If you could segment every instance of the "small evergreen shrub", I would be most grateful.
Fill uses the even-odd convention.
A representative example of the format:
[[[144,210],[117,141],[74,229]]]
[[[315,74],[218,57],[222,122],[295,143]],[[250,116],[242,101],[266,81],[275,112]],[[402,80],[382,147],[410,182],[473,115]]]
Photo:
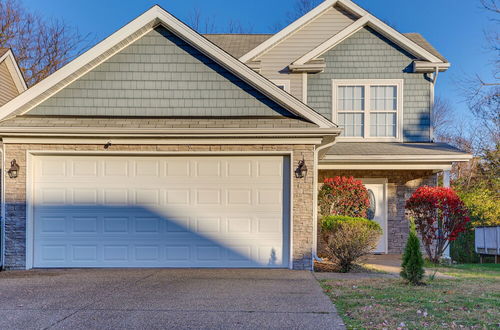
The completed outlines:
[[[420,241],[417,235],[413,224],[410,232],[403,255],[402,268],[400,276],[411,284],[418,285],[422,283],[422,280],[425,273],[424,267],[424,260],[421,252],[420,245]]]
[[[382,229],[378,223],[374,221],[362,218],[356,218],[344,216],[327,216],[322,219],[321,226],[322,234],[327,246],[326,251],[330,259],[338,263],[341,272],[349,272],[352,268],[353,264],[361,257],[369,253],[375,249],[382,235]]]

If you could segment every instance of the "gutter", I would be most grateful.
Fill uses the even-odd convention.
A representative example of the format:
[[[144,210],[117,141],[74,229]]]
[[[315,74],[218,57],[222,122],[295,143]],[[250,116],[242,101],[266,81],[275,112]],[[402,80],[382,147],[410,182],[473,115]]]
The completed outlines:
[[[449,155],[433,155],[411,156],[400,156],[396,155],[390,156],[359,156],[353,155],[349,157],[343,157],[327,156],[321,161],[323,164],[334,163],[371,163],[375,162],[380,163],[404,163],[408,162],[423,163],[432,161],[437,162],[459,162],[468,161],[474,157],[469,154],[465,154]]]
[[[313,253],[312,267],[311,271],[315,272],[314,271],[314,261],[322,261],[317,255],[317,249],[318,213],[318,192],[319,160],[320,152],[325,152],[330,148],[337,143],[336,136],[324,138],[327,140],[325,144],[315,148],[314,155],[314,170],[313,195],[313,236],[312,240],[313,244],[312,255]]]
[[[94,137],[98,136],[135,137],[146,137],[150,136],[159,137],[224,137],[247,136],[255,137],[258,136],[265,136],[269,137],[276,136],[293,136],[316,137],[322,137],[326,135],[339,135],[342,130],[336,127],[326,128],[320,128],[316,127],[310,128],[296,128],[298,129],[282,128],[251,129],[241,128],[207,128],[195,129],[191,128],[181,129],[174,129],[156,128],[152,129],[130,128],[108,128],[74,127],[56,128],[46,127],[10,127],[8,128],[0,128],[0,136],[90,136]]]

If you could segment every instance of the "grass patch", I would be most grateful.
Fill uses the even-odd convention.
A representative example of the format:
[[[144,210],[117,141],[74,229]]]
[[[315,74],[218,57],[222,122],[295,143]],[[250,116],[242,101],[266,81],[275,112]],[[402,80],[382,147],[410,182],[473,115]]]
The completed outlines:
[[[445,265],[435,265],[431,263],[426,263],[425,267],[432,270],[436,270],[444,274],[445,274],[461,278],[479,278],[477,279],[486,278],[500,278],[500,264],[473,264]]]
[[[390,329],[403,328],[419,329],[428,328],[434,329],[463,327],[468,328],[500,328],[500,268],[489,265],[460,266],[436,267],[441,272],[453,275],[458,274],[457,279],[436,279],[428,282],[426,286],[411,287],[405,284],[402,280],[389,278],[351,279],[337,280],[323,280],[319,282],[327,294],[335,304],[349,329],[379,329],[386,328]]]

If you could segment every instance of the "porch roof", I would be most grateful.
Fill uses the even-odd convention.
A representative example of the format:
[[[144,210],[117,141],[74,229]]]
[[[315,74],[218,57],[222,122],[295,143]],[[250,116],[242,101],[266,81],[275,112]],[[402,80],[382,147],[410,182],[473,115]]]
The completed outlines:
[[[453,162],[468,162],[473,156],[445,143],[390,143],[368,142],[339,142],[331,147],[326,154],[320,161],[320,168],[327,169],[335,169],[339,168],[352,169],[424,169],[445,170],[450,168]]]

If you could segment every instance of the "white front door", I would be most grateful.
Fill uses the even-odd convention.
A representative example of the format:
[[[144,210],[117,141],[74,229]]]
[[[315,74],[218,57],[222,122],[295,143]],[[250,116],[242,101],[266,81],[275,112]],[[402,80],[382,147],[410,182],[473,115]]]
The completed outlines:
[[[49,155],[34,157],[33,176],[34,249],[33,267],[272,267],[288,267],[289,199],[289,160],[282,156],[164,156],[150,157],[120,156]]]
[[[370,180],[366,179],[368,180],[363,180],[365,186],[368,190],[369,195],[370,199],[370,208],[368,214],[368,218],[375,221],[379,223],[383,231],[383,235],[379,242],[379,243],[374,253],[387,253],[387,205],[385,188],[386,184],[385,183],[376,183],[375,184],[376,180]]]

